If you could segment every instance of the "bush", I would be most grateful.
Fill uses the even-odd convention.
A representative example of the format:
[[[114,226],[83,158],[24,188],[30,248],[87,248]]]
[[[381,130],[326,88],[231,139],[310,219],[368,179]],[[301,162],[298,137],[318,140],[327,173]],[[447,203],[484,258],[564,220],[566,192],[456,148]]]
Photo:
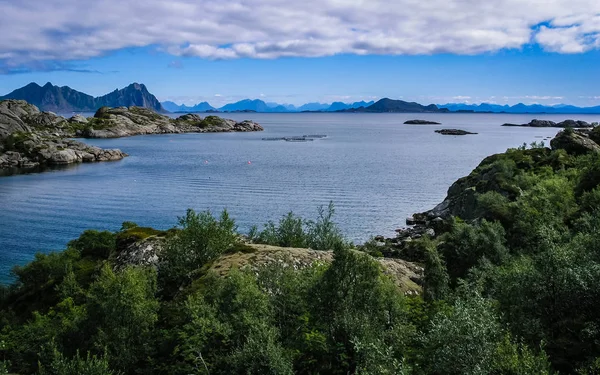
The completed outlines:
[[[199,276],[202,266],[214,260],[224,253],[239,241],[234,220],[230,218],[225,209],[218,220],[208,211],[197,213],[190,209],[185,216],[179,219],[180,230],[168,239],[162,257],[159,262],[161,287],[166,295],[172,295]]]
[[[104,358],[100,358],[93,356],[88,352],[87,357],[81,358],[79,352],[71,359],[64,357],[60,352],[56,351],[54,359],[50,366],[46,369],[42,367],[39,372],[39,375],[116,375],[121,373],[112,371],[109,367],[108,361]]]
[[[116,247],[116,236],[114,233],[107,231],[87,230],[82,233],[78,239],[70,241],[68,244],[69,247],[79,250],[81,253],[82,257],[88,257],[103,259],[108,259],[114,251]]]
[[[113,366],[128,373],[145,361],[151,347],[151,333],[158,318],[159,303],[155,296],[156,290],[156,273],[154,269],[128,268],[118,273],[113,272],[107,264],[101,271],[99,278],[89,288],[87,307],[90,317],[89,325],[97,332],[93,335],[96,351],[105,350]]]
[[[318,216],[317,220],[308,222],[308,244],[310,248],[318,250],[332,250],[339,246],[347,247],[348,243],[344,238],[339,228],[332,219],[335,211],[333,202],[330,202],[326,210],[322,205],[318,209]]]
[[[307,234],[305,233],[303,219],[300,217],[294,215],[292,211],[280,219],[278,225],[270,221],[265,225],[265,229],[259,233],[256,239],[257,242],[275,246],[290,247],[305,247],[307,242]]]
[[[281,218],[277,226],[272,220],[266,223],[263,230],[256,235],[256,229],[251,230],[249,237],[256,242],[275,246],[290,247],[309,247],[316,250],[331,250],[338,246],[349,246],[338,227],[332,219],[335,212],[333,202],[330,202],[327,208],[319,207],[317,220],[313,221],[305,221],[300,217],[296,216],[291,212]]]

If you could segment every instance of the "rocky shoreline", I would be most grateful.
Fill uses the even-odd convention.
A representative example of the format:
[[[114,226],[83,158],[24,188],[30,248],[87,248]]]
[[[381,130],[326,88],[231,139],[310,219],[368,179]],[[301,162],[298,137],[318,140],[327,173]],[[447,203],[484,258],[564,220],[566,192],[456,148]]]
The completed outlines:
[[[71,138],[113,138],[147,134],[226,132],[263,131],[260,125],[251,121],[238,122],[214,116],[201,117],[194,114],[187,114],[174,119],[158,114],[147,108],[136,107],[100,108],[93,117],[87,118],[77,115],[68,119],[50,112],[42,112],[36,107],[24,101],[18,100],[0,100],[0,170],[28,170],[44,166],[62,165],[86,162],[117,161],[129,155],[117,149],[103,149],[74,140]]]
[[[541,120],[535,119],[526,124],[518,124],[506,123],[501,126],[514,127],[544,127],[567,128],[591,128],[595,125],[583,121],[577,120],[567,120],[557,123],[553,121],[547,120]]]
[[[512,191],[507,190],[497,181],[490,179],[499,172],[491,167],[498,159],[502,158],[504,154],[496,154],[487,157],[467,176],[461,178],[454,182],[449,188],[445,199],[435,207],[427,211],[413,214],[413,216],[406,219],[406,226],[395,230],[396,236],[390,238],[380,235],[373,238],[372,243],[384,257],[397,257],[410,261],[421,261],[420,249],[413,247],[413,241],[425,236],[434,238],[448,230],[452,219],[456,217],[468,222],[480,220],[484,211],[478,200],[478,195],[488,192],[495,192],[505,197],[511,197]],[[540,158],[554,150],[562,150],[571,155],[580,155],[592,152],[600,154],[600,126],[593,129],[566,129],[558,133],[550,142],[550,148],[546,147],[534,148],[527,151],[533,159]]]

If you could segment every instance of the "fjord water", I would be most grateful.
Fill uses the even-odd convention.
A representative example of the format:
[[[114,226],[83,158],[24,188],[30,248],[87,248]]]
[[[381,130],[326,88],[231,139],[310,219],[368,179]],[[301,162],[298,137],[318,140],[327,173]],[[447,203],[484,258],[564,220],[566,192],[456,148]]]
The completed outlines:
[[[84,141],[105,148],[119,148],[131,155],[122,161],[79,165],[41,173],[0,177],[0,281],[7,281],[11,266],[31,261],[36,251],[60,250],[85,229],[118,230],[123,221],[134,221],[141,225],[165,229],[172,227],[188,208],[218,212],[226,207],[235,219],[241,232],[279,217],[291,210],[307,218],[315,218],[318,206],[334,201],[336,209],[336,220],[349,239],[363,241],[376,234],[391,235],[412,213],[427,210],[442,201],[450,184],[471,171],[485,156],[555,135],[558,129],[500,127],[504,122],[525,123],[535,117],[557,121],[565,120],[569,115],[441,114],[274,114],[239,113],[223,115],[237,120],[251,119],[263,125],[265,132],[135,136],[128,138]],[[307,134],[326,134],[327,138],[306,142],[262,141],[263,137],[301,136]],[[435,134],[434,129],[459,128],[480,134],[458,137]],[[438,121],[444,125],[403,125],[403,121],[416,118]],[[597,121],[596,116],[576,116],[585,121]]]

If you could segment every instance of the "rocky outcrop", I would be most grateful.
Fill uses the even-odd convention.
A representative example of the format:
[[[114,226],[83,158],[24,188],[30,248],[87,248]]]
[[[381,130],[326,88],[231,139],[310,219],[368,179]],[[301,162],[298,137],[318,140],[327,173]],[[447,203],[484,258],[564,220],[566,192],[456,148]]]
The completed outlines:
[[[506,123],[501,126],[526,127],[544,127],[567,128],[591,128],[593,125],[584,121],[572,120],[567,120],[557,123],[553,121],[547,120],[541,120],[535,119],[530,122],[526,124],[518,124]]]
[[[214,116],[201,117],[196,114],[187,114],[174,119],[156,113],[146,108],[136,107],[126,107],[112,108],[104,107],[99,109],[93,117],[88,119],[86,126],[77,132],[78,136],[89,138],[112,138],[146,134],[190,133],[223,132],[239,132],[260,131],[264,130],[260,125],[251,121],[245,121],[239,122]]]
[[[87,118],[77,115],[67,119],[50,112],[40,112],[38,108],[24,101],[16,100],[0,101],[0,169],[11,168],[30,168],[45,165],[58,165],[85,162],[120,160],[127,155],[119,150],[106,150],[69,139],[75,137],[98,138],[114,138],[145,134],[225,132],[246,132],[264,130],[260,125],[251,121],[238,122],[214,116],[201,117],[193,114],[184,115],[174,119],[159,114],[148,108],[136,107],[100,108],[93,117]]]
[[[40,112],[38,108],[24,101],[14,100],[0,101],[0,169],[17,168],[32,168],[44,165],[60,165],[85,162],[108,161],[119,160],[128,155],[118,150],[106,150],[96,147],[89,146],[83,143],[67,138],[74,135],[77,129],[82,127],[86,120],[80,117],[75,117],[69,120],[50,112]]]
[[[588,134],[589,138],[591,139],[598,144],[600,144],[600,126],[595,126]]]
[[[165,237],[159,236],[151,236],[129,244],[128,244],[126,248],[120,250],[114,260],[115,269],[123,269],[131,265],[154,266],[155,268],[158,264],[159,256],[163,249],[165,244]]]
[[[25,117],[39,113],[39,111],[36,107],[29,104],[27,102],[15,100],[0,101],[0,140],[4,139],[14,132],[28,132],[32,130],[24,122],[20,117]]]
[[[409,120],[404,122],[404,124],[417,125],[439,125],[442,123],[432,121],[424,120],[420,120],[416,119],[418,120]]]
[[[11,168],[31,168],[43,165],[61,165],[85,162],[116,161],[123,158],[128,155],[117,149],[102,149],[98,147],[92,146],[73,140],[59,137],[47,136],[34,133],[14,133],[8,140],[8,144],[10,149],[0,154],[0,169]]]
[[[464,130],[458,129],[441,129],[439,130],[435,130],[435,132],[444,135],[456,135],[454,136],[461,135],[470,135],[479,134],[477,133],[469,132]]]
[[[255,271],[262,267],[275,263],[298,270],[307,268],[317,264],[330,264],[333,260],[333,251],[322,251],[303,248],[291,248],[249,243],[244,243],[240,245],[243,251],[231,251],[221,256],[213,262],[207,270],[221,276],[227,276],[232,269],[249,269]],[[164,232],[156,231],[158,234],[128,242],[118,249],[114,261],[114,269],[121,269],[131,266],[145,266],[160,267],[160,258],[168,237]],[[382,272],[390,277],[399,288],[406,294],[420,294],[422,290],[421,285],[421,280],[423,276],[423,268],[412,262],[400,259],[390,258],[374,258],[381,266]]]
[[[570,154],[579,155],[591,152],[600,152],[600,146],[595,141],[590,138],[589,134],[581,132],[571,131],[565,130],[567,131],[561,131],[550,143],[552,149],[563,149]]]
[[[254,270],[272,263],[277,263],[296,269],[301,269],[309,267],[317,263],[327,264],[333,262],[333,251],[321,251],[302,248],[295,248],[281,247],[258,244],[246,244],[252,251],[229,254],[224,255],[212,264],[210,270],[224,276],[232,269],[250,269]],[[422,290],[420,284],[423,274],[423,268],[411,262],[400,259],[384,258],[373,258],[379,263],[384,274],[388,275],[405,294],[420,294]]]

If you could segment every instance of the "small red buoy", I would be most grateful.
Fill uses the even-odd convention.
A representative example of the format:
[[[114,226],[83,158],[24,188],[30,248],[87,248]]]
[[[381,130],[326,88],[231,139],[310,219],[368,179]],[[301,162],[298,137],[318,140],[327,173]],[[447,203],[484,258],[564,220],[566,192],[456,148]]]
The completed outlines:
[[[249,160],[247,164],[251,164],[251,160],[250,162]]]

